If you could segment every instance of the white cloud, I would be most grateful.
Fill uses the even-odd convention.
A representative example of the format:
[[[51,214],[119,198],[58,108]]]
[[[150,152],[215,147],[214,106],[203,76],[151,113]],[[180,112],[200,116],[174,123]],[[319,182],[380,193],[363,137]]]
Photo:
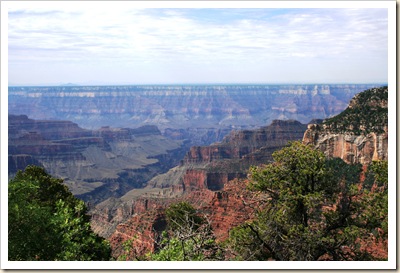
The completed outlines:
[[[111,9],[102,6],[83,9],[73,5],[68,9],[58,9],[54,6],[37,9],[14,9],[9,11],[9,61],[11,65],[10,77],[24,77],[12,69],[14,64],[23,63],[27,66],[40,62],[52,67],[59,63],[75,63],[81,65],[83,74],[95,64],[98,72],[103,66],[105,71],[110,71],[110,79],[113,75],[110,66],[117,73],[121,73],[119,66],[134,71],[150,69],[153,73],[152,77],[157,77],[157,73],[161,67],[182,71],[179,64],[195,73],[199,68],[205,73],[217,65],[226,70],[226,77],[239,72],[234,66],[247,66],[250,74],[260,69],[274,69],[270,62],[294,62],[301,59],[304,65],[314,67],[315,62],[340,58],[358,58],[377,59],[387,55],[387,15],[384,9],[296,9],[289,10],[235,9],[211,10],[207,17],[207,10],[179,9],[131,9],[122,5],[117,5]]]

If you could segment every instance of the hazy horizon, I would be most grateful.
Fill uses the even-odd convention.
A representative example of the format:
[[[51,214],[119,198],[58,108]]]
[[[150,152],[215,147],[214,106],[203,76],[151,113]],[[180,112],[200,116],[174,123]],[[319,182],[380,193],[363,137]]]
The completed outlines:
[[[204,82],[202,83],[153,83],[155,84],[149,83],[137,84],[133,83],[119,84],[106,84],[108,83],[100,84],[84,84],[70,83],[62,84],[64,83],[58,84],[31,84],[33,85],[27,84],[22,85],[14,84],[9,84],[8,87],[79,87],[102,86],[162,86],[192,86],[190,85],[197,86],[195,85],[202,86],[200,85],[209,86],[216,86],[221,85],[219,86],[230,85],[267,85],[265,86],[272,85],[270,86],[277,85],[365,85],[375,85],[373,84],[380,85],[388,85],[388,82],[357,82],[359,83],[351,82],[331,82],[327,83],[319,82],[303,82],[295,83],[297,82],[265,83],[254,83],[248,82],[250,83],[245,82],[241,83],[212,83]]]

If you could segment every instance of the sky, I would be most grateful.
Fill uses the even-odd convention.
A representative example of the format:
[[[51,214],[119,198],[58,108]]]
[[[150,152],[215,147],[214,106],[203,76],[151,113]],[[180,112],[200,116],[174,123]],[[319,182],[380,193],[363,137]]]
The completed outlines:
[[[165,8],[144,8],[119,2],[109,5],[98,3],[65,2],[40,5],[33,5],[28,1],[8,5],[8,85],[57,85],[70,83],[79,84],[153,84],[228,83],[386,83],[388,79],[388,11],[384,8],[343,8]]]

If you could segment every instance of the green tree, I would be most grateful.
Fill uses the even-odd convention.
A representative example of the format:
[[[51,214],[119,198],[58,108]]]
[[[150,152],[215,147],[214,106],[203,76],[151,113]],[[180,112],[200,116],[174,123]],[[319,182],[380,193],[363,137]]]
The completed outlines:
[[[167,208],[165,212],[168,226],[169,229],[178,232],[182,229],[191,229],[196,230],[201,225],[204,220],[199,216],[196,211],[192,205],[186,202],[180,202],[171,205]]]
[[[250,260],[315,260],[322,259],[345,260],[368,260],[373,258],[362,248],[359,242],[372,230],[377,228],[378,221],[385,215],[384,211],[379,215],[369,214],[361,220],[361,215],[373,209],[366,206],[368,202],[364,190],[359,191],[358,186],[361,169],[361,165],[348,165],[340,159],[327,160],[322,152],[299,142],[292,142],[289,146],[273,153],[274,162],[262,167],[254,167],[250,169],[251,182],[249,186],[251,190],[264,192],[269,196],[268,201],[260,208],[256,219],[247,223],[243,223],[231,231],[228,244],[237,259]]]
[[[377,237],[388,237],[388,161],[374,161],[368,168],[365,181],[359,198],[359,202],[356,203],[357,220],[360,225],[364,224]]]
[[[87,214],[87,209],[83,202],[73,196],[66,186],[62,184],[62,180],[54,178],[47,174],[44,169],[36,166],[28,166],[24,172],[19,171],[14,178],[8,184],[8,236],[9,260],[108,260],[110,256],[110,247],[106,241],[92,232],[90,228],[89,216]]]
[[[212,232],[210,222],[204,217],[199,216],[195,209],[188,202],[181,202],[172,205],[166,209],[167,226],[167,230],[162,233],[159,242],[159,249],[154,253],[149,255],[149,259],[157,261],[192,261],[215,260],[219,260],[223,259],[223,252],[216,242]]]

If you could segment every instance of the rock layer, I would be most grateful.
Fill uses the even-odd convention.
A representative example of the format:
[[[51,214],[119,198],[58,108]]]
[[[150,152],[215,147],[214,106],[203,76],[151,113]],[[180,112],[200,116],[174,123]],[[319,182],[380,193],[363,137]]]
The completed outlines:
[[[166,228],[165,216],[163,212],[165,207],[172,202],[186,201],[190,203],[209,220],[217,241],[222,241],[228,238],[228,231],[241,223],[254,217],[254,209],[248,203],[256,203],[259,207],[262,203],[262,196],[255,196],[246,190],[246,181],[235,179],[226,183],[220,191],[213,191],[206,189],[200,189],[194,190],[187,194],[158,206],[141,213],[136,214],[127,221],[116,226],[115,232],[109,238],[113,252],[113,256],[117,258],[124,254],[122,244],[129,240],[133,240],[132,246],[131,259],[145,254],[154,251],[158,240],[162,231]]]
[[[67,121],[45,120],[34,120],[24,116],[17,116],[9,115],[9,141],[8,145],[9,161],[9,176],[15,175],[16,171],[25,169],[26,165],[33,164],[44,167],[51,175],[64,179],[64,182],[76,196],[93,205],[105,200],[110,197],[118,197],[123,195],[131,189],[145,186],[146,182],[156,175],[165,171],[178,164],[186,151],[181,141],[176,141],[164,138],[156,126],[146,126],[134,129],[128,128],[119,128],[103,127],[97,130],[88,130],[80,128],[77,124]]]
[[[252,128],[268,124],[275,119],[294,119],[304,123],[314,118],[325,118],[336,114],[344,110],[350,100],[355,94],[373,86],[372,85],[248,85],[152,85],[130,86],[76,86],[42,87],[9,87],[9,113],[18,115],[24,114],[34,119],[47,119],[70,120],[85,128],[94,129],[102,126],[125,127],[133,128],[149,124],[155,125],[163,131],[168,128],[176,129],[189,128],[227,128],[232,129],[244,126]]]
[[[356,95],[350,102],[348,108],[337,116],[325,120],[320,124],[310,124],[304,134],[303,141],[304,143],[313,145],[325,153],[329,157],[338,157],[351,164],[356,163],[367,165],[376,160],[388,160],[388,86],[384,87],[370,89]]]
[[[117,256],[121,253],[118,244],[123,240],[132,239],[131,233],[135,234],[140,225],[135,219],[142,214],[137,210],[132,214],[132,207],[144,202],[147,196],[148,203],[153,205],[146,207],[150,210],[160,210],[172,203],[184,200],[189,202],[196,208],[206,214],[210,220],[218,240],[226,239],[231,228],[252,217],[252,210],[247,204],[256,202],[256,197],[245,190],[247,185],[243,179],[247,177],[248,168],[253,164],[263,164],[271,160],[272,152],[286,145],[289,140],[301,140],[306,126],[296,121],[280,121],[276,120],[271,125],[255,130],[236,131],[225,137],[220,143],[216,143],[209,146],[193,147],[186,155],[180,166],[175,167],[166,173],[152,179],[145,189],[134,189],[121,198],[121,202],[117,207],[122,211],[121,215],[126,215],[125,222],[122,218],[112,217],[106,221],[93,219],[93,224],[102,235],[110,238],[115,244],[116,250],[113,254]],[[105,207],[96,206],[98,215],[104,214]],[[147,248],[141,251],[150,251],[153,243],[146,241]],[[109,234],[113,226],[116,228],[115,233]],[[130,226],[130,232],[126,232],[128,222]],[[101,226],[106,227],[107,231],[101,230]],[[144,226],[151,226],[151,223],[145,223]],[[122,225],[115,225],[119,221]],[[137,234],[143,234],[139,230]],[[155,233],[151,237],[157,237]]]
[[[355,135],[351,133],[332,133],[328,131],[324,131],[319,128],[319,125],[309,125],[307,131],[305,132],[303,142],[307,144],[311,144],[323,152],[327,157],[338,157],[344,160],[345,162],[350,164],[359,163],[366,165],[370,164],[373,160],[388,160],[388,128],[384,126],[384,133],[376,134],[378,133],[370,133],[366,135]]]

